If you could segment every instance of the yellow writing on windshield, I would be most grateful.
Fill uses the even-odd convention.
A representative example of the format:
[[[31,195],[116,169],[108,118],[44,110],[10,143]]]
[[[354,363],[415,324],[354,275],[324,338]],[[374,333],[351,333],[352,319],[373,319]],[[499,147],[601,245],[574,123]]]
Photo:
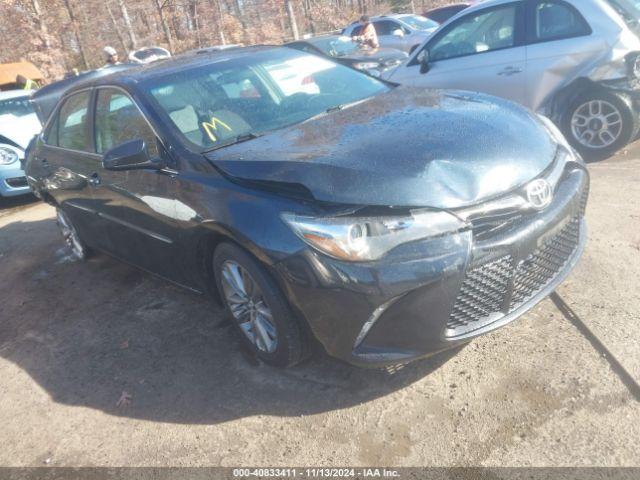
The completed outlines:
[[[212,142],[216,142],[218,139],[215,133],[219,131],[219,127],[223,128],[232,133],[232,130],[226,123],[215,117],[212,117],[210,122],[203,122],[202,127]]]

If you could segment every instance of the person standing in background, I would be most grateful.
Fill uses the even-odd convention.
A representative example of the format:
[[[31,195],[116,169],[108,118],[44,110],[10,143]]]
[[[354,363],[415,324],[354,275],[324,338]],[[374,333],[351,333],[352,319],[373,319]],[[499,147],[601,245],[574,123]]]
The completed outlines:
[[[361,26],[360,34],[353,37],[353,40],[369,47],[375,49],[379,48],[379,44],[376,29],[375,31],[374,25],[370,22],[370,18],[366,15],[362,15],[359,22]]]
[[[118,60],[118,53],[114,48],[110,46],[106,46],[103,50],[103,55],[106,63],[103,68],[121,64]]]

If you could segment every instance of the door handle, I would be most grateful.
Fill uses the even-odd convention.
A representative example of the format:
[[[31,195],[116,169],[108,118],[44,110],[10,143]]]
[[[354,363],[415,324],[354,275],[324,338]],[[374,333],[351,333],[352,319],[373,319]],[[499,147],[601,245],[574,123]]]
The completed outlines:
[[[93,186],[97,186],[100,185],[101,181],[100,177],[97,173],[93,173],[88,179],[88,181],[89,185]]]
[[[509,66],[498,72],[498,75],[503,76],[510,76],[521,73],[523,72],[522,68],[517,67]]]
[[[50,167],[49,166],[49,164],[47,160],[48,159],[41,159],[41,165],[46,168]]]

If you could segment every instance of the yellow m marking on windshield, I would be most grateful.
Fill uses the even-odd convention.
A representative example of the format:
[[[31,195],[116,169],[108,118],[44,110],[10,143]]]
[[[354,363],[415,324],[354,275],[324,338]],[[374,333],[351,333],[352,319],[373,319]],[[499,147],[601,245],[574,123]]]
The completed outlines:
[[[216,142],[218,140],[215,134],[218,130],[218,126],[223,128],[232,133],[232,130],[226,123],[215,117],[212,117],[210,122],[203,122],[202,127],[212,142]]]

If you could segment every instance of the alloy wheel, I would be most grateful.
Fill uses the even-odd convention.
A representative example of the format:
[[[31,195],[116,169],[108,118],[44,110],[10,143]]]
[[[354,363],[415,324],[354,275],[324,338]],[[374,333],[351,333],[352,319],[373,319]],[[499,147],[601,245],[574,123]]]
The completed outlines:
[[[221,281],[226,302],[234,318],[249,341],[261,351],[268,353],[274,353],[277,347],[278,339],[272,312],[264,299],[261,289],[247,270],[234,261],[227,261],[223,263]]]
[[[65,213],[58,209],[57,212],[57,221],[65,242],[75,256],[80,259],[84,259],[86,254],[85,249],[77,233],[77,232]]]
[[[617,107],[607,101],[601,100],[592,100],[583,104],[576,109],[572,117],[571,123],[572,133],[575,139],[583,146],[592,149],[603,149],[611,146],[619,139],[623,129],[623,116]]]

